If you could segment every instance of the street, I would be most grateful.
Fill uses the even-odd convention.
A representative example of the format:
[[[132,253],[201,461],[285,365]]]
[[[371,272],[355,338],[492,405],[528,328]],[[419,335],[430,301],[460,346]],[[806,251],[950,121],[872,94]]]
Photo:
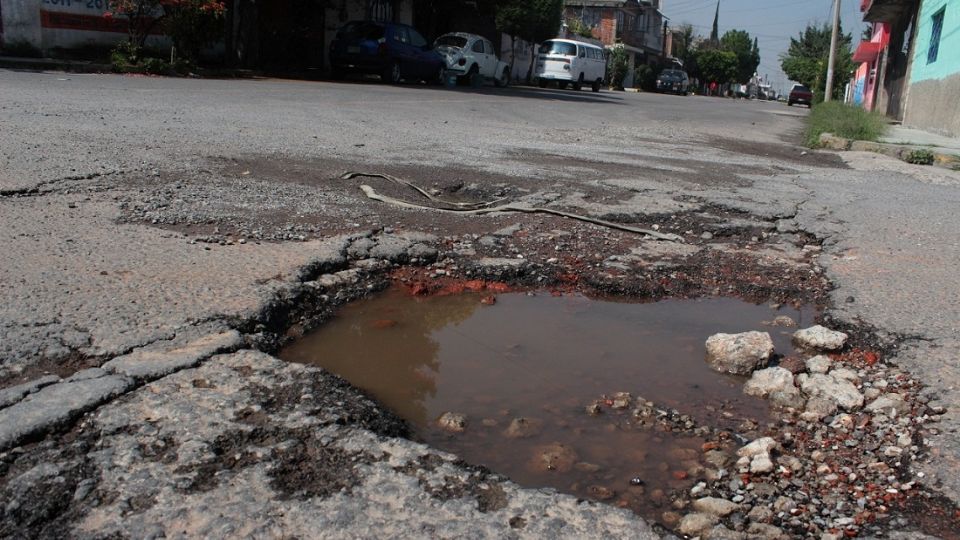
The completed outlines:
[[[327,321],[338,306],[400,281],[438,289],[463,280],[644,300],[730,296],[761,303],[821,306],[821,324],[850,334],[850,360],[862,393],[893,385],[910,394],[911,420],[898,424],[847,411],[865,424],[838,437],[827,425],[845,415],[836,411],[808,425],[826,452],[834,441],[849,440],[863,467],[838,457],[815,463],[808,449],[780,447],[802,464],[790,474],[751,481],[771,488],[766,496],[705,478],[717,498],[740,496],[740,533],[773,538],[837,532],[854,522],[859,494],[841,502],[795,498],[806,486],[853,494],[898,435],[908,434],[879,490],[918,491],[926,504],[897,499],[852,530],[854,535],[957,536],[960,454],[960,234],[960,171],[909,165],[874,153],[814,151],[800,145],[806,109],[773,102],[640,93],[383,85],[372,81],[207,80],[0,70],[0,303],[0,495],[3,537],[202,536],[661,537],[684,527],[560,493],[533,489],[414,441],[402,420],[337,377],[273,357],[280,347]],[[381,177],[343,178],[347,171],[398,176],[440,199],[470,203],[500,201],[575,215],[503,212],[486,215],[435,212],[415,191]],[[785,498],[827,512],[790,512],[763,520],[749,511]],[[805,431],[794,415],[777,427],[755,426],[743,440]],[[361,185],[421,209],[368,198]]]

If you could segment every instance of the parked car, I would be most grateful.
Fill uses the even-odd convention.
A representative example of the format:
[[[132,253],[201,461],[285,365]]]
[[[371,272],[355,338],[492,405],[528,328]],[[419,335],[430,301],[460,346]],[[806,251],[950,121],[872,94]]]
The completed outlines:
[[[348,73],[377,74],[383,81],[396,84],[403,80],[412,81],[421,80],[442,83],[445,61],[414,28],[403,24],[368,21],[350,21],[340,28],[330,47],[330,59],[332,74],[336,79]]]
[[[809,88],[800,84],[794,84],[788,96],[788,107],[799,103],[806,104],[809,108],[812,103],[813,95]]]
[[[559,88],[564,89],[572,83],[574,90],[580,90],[585,84],[589,84],[594,92],[599,92],[606,77],[606,58],[603,48],[589,43],[565,39],[552,39],[542,43],[538,52],[535,76],[541,88],[546,88],[551,81],[556,81]]]
[[[492,80],[498,88],[508,86],[511,76],[511,67],[506,63],[499,60],[492,42],[478,35],[465,33],[448,33],[437,38],[434,43],[434,50],[444,58],[448,74],[455,74],[461,82],[465,82],[475,85],[479,85],[485,80]]]
[[[689,93],[689,78],[686,72],[681,70],[669,69],[661,72],[656,81],[656,89],[658,92],[671,93],[686,95]]]

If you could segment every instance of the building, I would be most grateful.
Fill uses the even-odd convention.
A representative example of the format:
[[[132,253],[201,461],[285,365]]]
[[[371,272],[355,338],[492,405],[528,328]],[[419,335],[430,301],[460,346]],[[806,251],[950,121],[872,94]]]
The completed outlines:
[[[362,19],[385,20],[409,24],[413,22],[414,0],[226,0],[226,14],[223,43],[216,51],[230,65],[285,70],[320,70],[326,69],[329,46],[340,26],[349,20]],[[0,47],[17,50],[31,49],[47,54],[58,49],[80,49],[88,47],[111,47],[127,38],[127,24],[124,18],[109,15],[109,0],[0,0]],[[162,48],[170,46],[160,23],[153,30],[147,45]]]
[[[905,110],[903,120],[905,125],[918,127],[960,138],[960,4],[951,0],[923,0],[916,24],[916,32],[913,49],[913,60],[910,68]]]
[[[952,136],[960,136],[960,109],[957,105],[960,94],[960,5],[949,0],[860,0],[865,22],[873,23],[871,39],[861,42],[854,53],[854,61],[861,63],[852,82],[852,101],[870,110],[878,111],[907,125]]]
[[[564,5],[564,20],[577,20],[590,30],[594,38],[598,40],[608,49],[621,44],[629,54],[629,69],[625,85],[629,86],[633,84],[633,75],[636,67],[644,64],[653,66],[667,64],[664,52],[666,25],[662,9],[662,0],[567,0]]]

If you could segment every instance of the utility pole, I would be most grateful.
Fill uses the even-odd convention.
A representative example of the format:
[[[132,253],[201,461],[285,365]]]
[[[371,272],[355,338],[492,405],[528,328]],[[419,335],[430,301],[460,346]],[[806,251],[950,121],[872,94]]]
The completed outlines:
[[[841,4],[841,0],[834,0],[833,25],[828,63],[824,101],[831,101],[832,97],[834,82],[834,72],[840,22]]]

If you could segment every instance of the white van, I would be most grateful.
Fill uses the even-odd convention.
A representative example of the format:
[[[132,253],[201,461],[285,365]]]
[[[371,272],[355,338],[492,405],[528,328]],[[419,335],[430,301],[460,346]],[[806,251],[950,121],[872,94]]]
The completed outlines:
[[[556,81],[559,88],[564,89],[571,83],[575,90],[579,90],[585,85],[591,85],[593,92],[599,92],[606,76],[606,58],[604,48],[584,42],[565,39],[553,39],[542,43],[538,53],[535,75],[541,88],[545,88],[550,81]]]

